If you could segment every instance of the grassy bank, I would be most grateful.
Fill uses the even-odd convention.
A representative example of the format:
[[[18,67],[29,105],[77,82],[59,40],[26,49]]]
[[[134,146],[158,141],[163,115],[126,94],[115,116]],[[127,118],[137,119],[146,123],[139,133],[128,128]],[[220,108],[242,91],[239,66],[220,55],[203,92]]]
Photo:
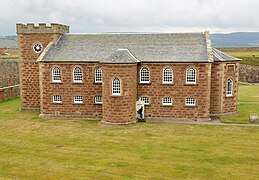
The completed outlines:
[[[241,83],[239,84],[238,95],[238,100],[239,104],[238,105],[238,109],[239,113],[235,115],[231,116],[223,117],[221,119],[222,122],[229,123],[240,123],[244,124],[249,123],[249,114],[256,113],[259,115],[259,87],[258,85],[254,85],[247,83]]]
[[[38,118],[38,112],[19,111],[19,99],[9,101],[0,103],[0,178],[7,179],[177,179],[259,179],[259,156],[258,151],[259,131],[258,127],[244,127],[197,125],[186,125],[166,123],[139,123],[129,126],[110,127],[101,125],[99,121],[67,120],[43,120]]]
[[[240,61],[241,64],[254,65],[259,66],[259,52],[254,52],[250,51],[252,52],[225,52],[228,54],[235,57],[242,59],[241,63]]]

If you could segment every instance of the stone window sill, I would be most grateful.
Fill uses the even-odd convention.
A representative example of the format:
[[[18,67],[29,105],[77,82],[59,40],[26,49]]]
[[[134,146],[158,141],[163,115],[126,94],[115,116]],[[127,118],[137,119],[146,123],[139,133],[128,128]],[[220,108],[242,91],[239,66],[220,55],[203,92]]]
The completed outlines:
[[[74,103],[73,101],[73,105],[84,105],[86,103]]]
[[[102,105],[102,103],[94,103],[94,105]]]
[[[224,97],[229,98],[233,98],[235,96],[231,95],[227,95]]]
[[[121,95],[109,95],[112,97],[116,98],[117,97],[121,97],[123,95],[119,94]]]

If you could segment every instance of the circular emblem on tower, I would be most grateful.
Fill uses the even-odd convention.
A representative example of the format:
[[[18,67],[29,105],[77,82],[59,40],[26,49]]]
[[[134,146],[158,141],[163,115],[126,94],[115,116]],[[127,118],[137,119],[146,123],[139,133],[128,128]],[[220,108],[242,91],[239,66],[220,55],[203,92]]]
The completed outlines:
[[[33,48],[34,52],[39,53],[42,51],[42,44],[40,43],[35,43],[33,46]]]

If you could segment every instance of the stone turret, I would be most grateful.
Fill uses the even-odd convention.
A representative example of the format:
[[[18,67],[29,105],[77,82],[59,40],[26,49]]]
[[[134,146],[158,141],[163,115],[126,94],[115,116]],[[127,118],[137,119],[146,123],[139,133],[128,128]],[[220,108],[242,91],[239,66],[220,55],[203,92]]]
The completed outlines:
[[[45,23],[41,23],[37,26],[33,24],[30,23],[26,24],[16,24],[16,31],[18,35],[19,47],[20,74],[21,99],[21,109],[40,109],[40,98],[39,75],[39,66],[37,62],[36,62],[40,55],[50,42],[57,42],[61,35],[65,33],[69,33],[69,26],[58,24],[52,24],[48,27]]]

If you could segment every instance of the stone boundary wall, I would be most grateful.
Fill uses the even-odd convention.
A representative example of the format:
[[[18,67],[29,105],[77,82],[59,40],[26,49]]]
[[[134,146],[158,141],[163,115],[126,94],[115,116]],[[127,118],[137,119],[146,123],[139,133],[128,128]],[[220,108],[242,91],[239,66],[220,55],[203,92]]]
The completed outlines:
[[[20,90],[19,83],[20,85],[19,78],[19,66],[18,59],[0,59],[0,102],[14,98],[19,97],[20,95]]]
[[[225,52],[257,52],[259,51],[259,47],[220,47],[222,48],[218,47],[216,48],[219,50]]]
[[[1,88],[0,89],[0,102],[11,99],[15,98],[20,96],[20,86],[18,85],[14,85],[16,86],[12,86]]]
[[[239,81],[244,82],[255,83],[259,83],[259,66],[254,66],[250,65],[240,64],[239,77]]]

